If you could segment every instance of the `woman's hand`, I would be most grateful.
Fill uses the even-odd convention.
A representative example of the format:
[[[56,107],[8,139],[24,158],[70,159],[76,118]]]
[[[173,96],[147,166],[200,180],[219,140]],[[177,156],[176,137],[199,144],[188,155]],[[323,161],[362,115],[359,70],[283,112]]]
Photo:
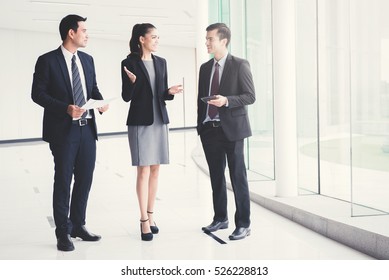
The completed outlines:
[[[104,105],[103,107],[99,107],[98,110],[100,113],[106,112],[109,108],[109,104]]]
[[[124,70],[132,83],[135,83],[136,79],[136,75],[134,74],[125,67],[127,66],[124,66]]]
[[[183,92],[183,86],[181,85],[175,85],[173,86],[168,89],[168,93],[172,95],[178,94]]]

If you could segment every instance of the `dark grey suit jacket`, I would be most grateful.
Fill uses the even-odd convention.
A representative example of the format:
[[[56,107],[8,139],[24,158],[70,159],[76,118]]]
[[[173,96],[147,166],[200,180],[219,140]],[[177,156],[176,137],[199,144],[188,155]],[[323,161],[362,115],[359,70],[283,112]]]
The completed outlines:
[[[219,94],[228,98],[228,107],[225,106],[218,108],[222,128],[228,140],[235,141],[243,139],[252,135],[251,129],[248,117],[247,105],[255,103],[255,90],[249,63],[247,60],[236,57],[230,54],[228,54],[220,82],[219,90]],[[208,96],[210,84],[210,80],[214,59],[212,59],[202,65],[200,69],[198,92],[198,107],[197,130],[200,135],[202,128],[202,124],[206,116],[207,104],[201,101],[201,97]]]
[[[34,102],[44,107],[43,126],[43,140],[50,143],[54,143],[63,140],[68,133],[72,124],[72,117],[67,113],[68,104],[74,104],[71,82],[67,66],[61,48],[59,48],[40,56],[37,61],[33,78],[32,91],[31,95]],[[103,98],[97,86],[94,63],[93,58],[84,52],[78,51],[78,55],[84,71],[87,93],[87,99],[92,98],[98,100],[102,100]],[[92,118],[95,137],[97,140],[97,130],[94,115],[94,111],[90,110]]]

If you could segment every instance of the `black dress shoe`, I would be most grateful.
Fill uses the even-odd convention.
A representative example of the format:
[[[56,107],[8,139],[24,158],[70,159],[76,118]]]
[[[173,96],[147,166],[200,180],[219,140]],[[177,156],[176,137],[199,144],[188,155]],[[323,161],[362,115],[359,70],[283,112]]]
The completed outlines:
[[[73,229],[71,235],[71,237],[75,238],[78,237],[82,239],[84,241],[97,241],[101,239],[101,237],[100,235],[96,235],[92,233],[88,232],[85,226],[81,226],[81,227]]]
[[[202,227],[202,230],[205,232],[212,232],[216,231],[220,229],[227,229],[228,227],[228,220],[224,221],[221,222],[219,221],[214,221],[209,225],[205,227]]]
[[[148,219],[144,220],[140,220],[141,224],[140,223],[141,239],[143,241],[149,241],[153,240],[153,234],[152,232],[144,233],[143,234],[142,227],[142,223],[148,222],[150,220]]]
[[[230,240],[238,240],[243,239],[247,236],[249,236],[251,232],[250,228],[238,227],[233,232],[229,237]]]
[[[154,226],[152,226],[150,225],[151,232],[154,234],[158,234],[159,233],[159,229],[154,221]]]
[[[73,251],[75,248],[69,234],[65,235],[57,237],[57,249],[61,251]]]

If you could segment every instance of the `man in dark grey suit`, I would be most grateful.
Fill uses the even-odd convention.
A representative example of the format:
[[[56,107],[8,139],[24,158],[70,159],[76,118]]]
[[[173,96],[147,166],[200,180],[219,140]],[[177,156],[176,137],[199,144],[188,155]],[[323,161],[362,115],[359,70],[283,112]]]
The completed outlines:
[[[212,188],[214,215],[212,223],[201,229],[206,232],[212,232],[222,229],[228,228],[226,180],[224,176],[227,158],[231,181],[235,199],[236,210],[235,215],[235,229],[229,237],[232,240],[238,240],[250,235],[250,201],[246,170],[244,159],[244,139],[252,135],[248,117],[247,105],[255,103],[255,91],[251,72],[248,61],[229,54],[227,49],[231,36],[230,30],[224,23],[216,23],[207,27],[206,44],[208,53],[213,54],[214,58],[203,64],[200,69],[199,80],[197,130],[200,136],[209,169]]]
[[[85,225],[87,201],[92,182],[93,173],[95,165],[97,132],[94,111],[81,108],[85,101],[91,98],[101,101],[103,98],[97,86],[93,58],[89,55],[78,50],[78,48],[86,46],[88,38],[85,23],[86,19],[76,15],[69,15],[62,19],[59,27],[61,38],[63,42],[60,47],[39,57],[36,64],[31,94],[33,101],[44,108],[43,125],[43,140],[48,142],[54,159],[55,166],[53,200],[53,207],[54,219],[56,227],[57,249],[63,251],[71,251],[75,249],[70,237],[79,238],[85,241],[98,241],[101,237],[87,231]],[[108,109],[108,105],[98,109],[100,114]],[[74,174],[74,184],[71,193],[70,186]]]

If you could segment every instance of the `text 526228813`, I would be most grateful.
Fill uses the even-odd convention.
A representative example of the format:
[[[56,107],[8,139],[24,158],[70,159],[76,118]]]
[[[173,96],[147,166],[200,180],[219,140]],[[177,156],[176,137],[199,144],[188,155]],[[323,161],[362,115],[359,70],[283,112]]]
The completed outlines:
[[[263,276],[268,275],[269,272],[268,267],[247,267],[242,266],[238,267],[215,267],[214,270],[214,274],[217,276],[228,276],[232,275],[237,276],[246,276],[250,275],[252,276],[256,275],[259,276]]]

